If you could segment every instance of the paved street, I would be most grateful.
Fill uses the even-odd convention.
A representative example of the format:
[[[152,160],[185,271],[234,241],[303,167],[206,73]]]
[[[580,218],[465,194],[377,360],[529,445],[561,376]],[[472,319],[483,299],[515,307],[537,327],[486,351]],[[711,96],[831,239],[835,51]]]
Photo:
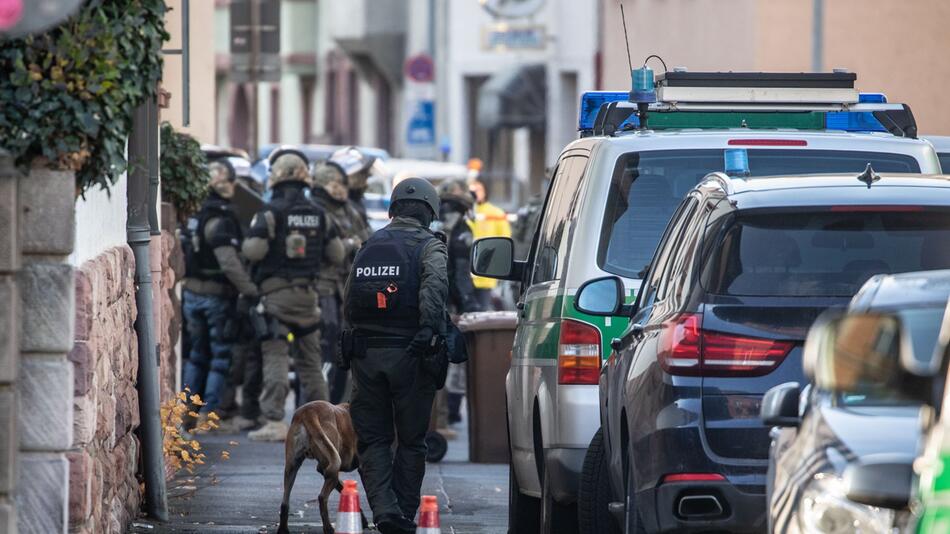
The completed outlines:
[[[169,483],[169,506],[172,519],[167,525],[159,525],[143,520],[135,522],[131,530],[132,534],[189,533],[275,533],[282,488],[283,443],[251,443],[243,436],[210,436],[200,439],[210,461],[204,470],[192,476],[182,475]],[[442,533],[484,534],[505,532],[507,522],[507,467],[503,465],[471,464],[467,460],[467,437],[463,429],[458,438],[451,442],[448,454],[440,464],[429,464],[422,493],[438,495],[441,510]],[[318,532],[321,526],[317,499],[323,479],[315,471],[315,463],[309,460],[299,472],[291,500],[291,533]],[[331,517],[335,517],[339,494],[331,496]],[[361,487],[362,507],[372,518]],[[229,450],[232,456],[227,460],[220,460],[222,450]],[[360,479],[356,473],[349,473],[344,478]]]

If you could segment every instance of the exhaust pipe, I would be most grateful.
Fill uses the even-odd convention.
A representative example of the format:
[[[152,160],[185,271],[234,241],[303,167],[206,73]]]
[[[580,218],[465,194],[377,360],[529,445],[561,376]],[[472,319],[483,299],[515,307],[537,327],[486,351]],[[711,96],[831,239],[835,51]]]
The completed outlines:
[[[678,503],[677,510],[678,515],[685,519],[695,519],[717,517],[723,515],[724,510],[718,498],[713,495],[689,495],[681,498]]]

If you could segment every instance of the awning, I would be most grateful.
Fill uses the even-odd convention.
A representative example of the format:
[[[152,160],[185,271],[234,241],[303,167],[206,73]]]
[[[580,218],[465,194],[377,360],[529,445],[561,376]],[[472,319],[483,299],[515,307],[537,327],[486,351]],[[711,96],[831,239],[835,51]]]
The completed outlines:
[[[500,71],[492,76],[479,90],[477,110],[477,126],[487,129],[502,128],[543,128],[546,123],[546,72],[544,64],[518,66]]]

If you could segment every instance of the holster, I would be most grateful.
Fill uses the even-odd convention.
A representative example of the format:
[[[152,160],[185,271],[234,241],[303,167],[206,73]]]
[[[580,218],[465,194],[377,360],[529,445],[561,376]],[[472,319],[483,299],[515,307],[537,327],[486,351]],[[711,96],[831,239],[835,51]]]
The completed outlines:
[[[260,305],[251,309],[249,315],[250,322],[258,341],[263,341],[275,339],[279,336],[279,331],[278,322],[276,318],[268,316]]]
[[[354,359],[360,359],[364,357],[367,349],[365,336],[357,335],[355,329],[344,329],[341,333],[339,338],[340,350],[338,351],[339,357],[337,364],[338,368],[345,370],[350,369],[351,364]]]
[[[446,341],[444,337],[440,335],[435,335],[432,339],[425,354],[421,357],[421,368],[434,382],[437,390],[441,390],[444,386],[446,381],[449,361]]]

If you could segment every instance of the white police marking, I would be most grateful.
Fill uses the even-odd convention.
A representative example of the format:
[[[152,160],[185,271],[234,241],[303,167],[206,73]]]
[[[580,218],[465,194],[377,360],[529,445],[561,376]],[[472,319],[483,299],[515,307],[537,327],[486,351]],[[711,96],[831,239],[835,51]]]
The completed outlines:
[[[315,228],[320,226],[320,217],[316,215],[288,215],[287,221],[289,226],[294,227],[298,227]]]
[[[365,277],[383,277],[387,276],[398,277],[400,269],[399,265],[393,266],[381,266],[359,267],[356,268],[356,278]]]

